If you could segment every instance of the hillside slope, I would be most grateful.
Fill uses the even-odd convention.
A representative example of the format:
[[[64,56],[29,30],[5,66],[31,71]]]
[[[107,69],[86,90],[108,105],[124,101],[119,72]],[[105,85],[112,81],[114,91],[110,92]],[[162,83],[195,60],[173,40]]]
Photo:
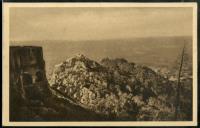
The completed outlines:
[[[152,70],[150,68],[132,63],[130,63],[124,59],[114,59],[112,60],[108,58],[103,59],[100,64],[92,60],[83,55],[79,54],[55,66],[50,82],[51,88],[58,91],[62,93],[63,96],[72,99],[76,103],[84,108],[88,109],[96,113],[106,115],[110,117],[114,120],[173,120],[175,109],[174,105],[175,103],[175,83],[163,77]],[[180,117],[180,120],[187,118],[188,115]]]

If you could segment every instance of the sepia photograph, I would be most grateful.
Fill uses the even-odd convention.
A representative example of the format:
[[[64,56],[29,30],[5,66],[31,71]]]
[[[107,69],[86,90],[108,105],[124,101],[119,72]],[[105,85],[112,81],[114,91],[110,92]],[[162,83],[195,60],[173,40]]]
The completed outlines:
[[[25,4],[4,4],[3,21],[4,30],[3,51],[3,124],[13,126],[33,126],[40,125],[45,126],[49,125],[54,126],[77,126],[81,125],[86,126],[162,126],[180,126],[187,125],[192,126],[197,125],[197,5],[194,3],[153,4],[115,3],[89,3],[47,4],[43,3]]]

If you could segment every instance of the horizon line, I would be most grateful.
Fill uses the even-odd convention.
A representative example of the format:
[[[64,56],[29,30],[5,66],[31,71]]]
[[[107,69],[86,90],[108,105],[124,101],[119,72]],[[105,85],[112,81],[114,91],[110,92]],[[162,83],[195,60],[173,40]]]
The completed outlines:
[[[191,38],[194,36],[192,35],[183,35],[181,36],[153,36],[141,37],[137,37],[123,38],[115,38],[101,39],[84,39],[76,40],[62,39],[58,40],[60,39],[51,39],[47,40],[49,39],[39,40],[14,40],[12,39],[8,41],[10,42],[23,42],[38,41],[71,41],[75,42],[80,41],[98,41],[113,40],[124,40],[137,39],[141,39],[156,38],[180,38],[182,37],[187,38]]]

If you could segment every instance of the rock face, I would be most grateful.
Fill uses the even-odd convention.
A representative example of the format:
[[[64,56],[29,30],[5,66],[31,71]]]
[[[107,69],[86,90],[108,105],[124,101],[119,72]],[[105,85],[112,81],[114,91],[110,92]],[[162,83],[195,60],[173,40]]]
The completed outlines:
[[[42,49],[41,47],[33,47],[29,46],[21,47],[17,46],[14,46],[10,47],[10,78],[11,88],[20,88],[17,90],[21,91],[21,94],[23,98],[31,97],[27,91],[31,90],[31,87],[36,86],[44,86],[40,88],[46,88],[48,84],[46,77],[45,68],[45,62],[43,58],[43,54]]]
[[[42,49],[41,47],[23,46],[25,47],[17,46],[11,46],[10,49],[10,105],[11,111],[10,109],[11,115],[11,120],[15,118],[17,108],[26,103],[26,101],[35,100],[42,100],[40,99],[44,97],[44,95],[49,94],[48,85],[48,84],[45,73],[45,62],[44,62]]]
[[[100,64],[88,58],[83,55],[77,55],[57,65],[56,64],[50,83],[51,88],[60,92],[64,96],[71,99],[78,104],[97,113],[105,114],[105,115],[109,116],[114,120],[168,120],[173,118],[174,109],[173,104],[174,91],[173,85],[174,83],[163,77],[155,73],[154,71],[147,67],[134,64],[135,63],[130,63],[124,59],[116,59],[112,60],[107,58],[102,60]]]
[[[85,57],[85,56],[82,55],[78,55],[65,61],[66,61],[58,65],[55,66],[54,74],[52,76],[50,84],[52,88],[54,88],[61,91],[62,93],[66,94],[74,99],[79,99],[82,96],[83,93],[86,97],[82,97],[82,99],[80,99],[80,103],[87,104],[88,101],[86,97],[89,97],[91,98],[94,99],[94,101],[90,101],[93,102],[95,104],[95,99],[96,99],[102,95],[105,95],[106,92],[103,92],[106,91],[105,89],[107,88],[108,85],[107,84],[108,83],[108,78],[107,77],[109,75],[109,72],[107,72],[106,68],[105,68],[96,62]],[[94,91],[101,92],[101,94],[97,93]],[[86,96],[85,93],[88,93],[88,95]],[[99,91],[96,90],[95,89],[99,89]],[[82,91],[81,93],[80,91]]]

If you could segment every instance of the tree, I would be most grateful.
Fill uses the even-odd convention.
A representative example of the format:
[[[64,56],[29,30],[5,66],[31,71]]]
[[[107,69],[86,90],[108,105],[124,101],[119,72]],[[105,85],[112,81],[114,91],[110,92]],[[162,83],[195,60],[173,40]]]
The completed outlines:
[[[177,92],[176,98],[175,113],[175,120],[177,120],[178,113],[179,109],[180,101],[180,85],[181,87],[180,82],[181,72],[183,64],[184,59],[183,61],[184,57],[185,47],[185,43],[184,45],[181,56],[180,66],[178,74],[178,80],[176,94]]]

